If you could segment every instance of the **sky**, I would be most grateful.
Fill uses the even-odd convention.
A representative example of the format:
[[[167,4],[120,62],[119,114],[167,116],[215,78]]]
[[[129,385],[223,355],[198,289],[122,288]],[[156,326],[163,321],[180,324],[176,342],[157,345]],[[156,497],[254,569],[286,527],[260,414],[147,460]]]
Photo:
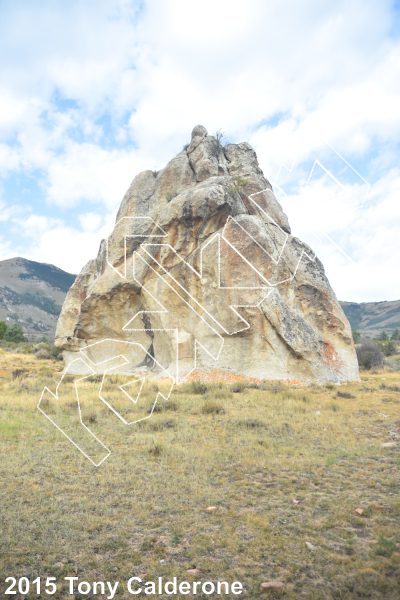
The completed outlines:
[[[143,2],[127,0],[0,0],[0,260],[17,256],[52,264],[75,274],[98,252],[100,241],[111,233],[119,205],[134,176],[146,169],[160,169],[188,143],[193,126],[203,124],[211,134],[222,129],[228,142],[249,142],[257,152],[259,163],[289,218],[293,234],[309,244],[325,266],[326,273],[338,299],[358,302],[400,300],[400,3],[389,0],[148,0]]]

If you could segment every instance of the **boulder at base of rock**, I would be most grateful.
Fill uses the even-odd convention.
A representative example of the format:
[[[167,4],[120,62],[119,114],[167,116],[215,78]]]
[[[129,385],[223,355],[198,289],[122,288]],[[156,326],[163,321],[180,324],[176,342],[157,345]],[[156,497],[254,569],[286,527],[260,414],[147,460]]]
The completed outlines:
[[[56,346],[61,349],[70,372],[85,373],[102,372],[113,367],[117,372],[157,378],[189,376],[205,380],[253,378],[257,380],[283,380],[300,383],[331,381],[337,383],[359,379],[358,366],[349,324],[326,277],[323,266],[310,247],[291,235],[289,223],[258,163],[255,151],[246,143],[222,145],[199,124],[193,130],[190,144],[158,172],[146,170],[135,177],[121,203],[113,233],[101,242],[98,256],[85,265],[67,295],[57,326]]]

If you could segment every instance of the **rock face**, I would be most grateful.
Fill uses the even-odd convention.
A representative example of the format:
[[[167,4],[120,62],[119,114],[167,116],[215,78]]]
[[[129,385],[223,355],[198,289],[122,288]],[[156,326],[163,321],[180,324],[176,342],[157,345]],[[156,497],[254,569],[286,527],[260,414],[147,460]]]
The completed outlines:
[[[68,293],[57,325],[56,344],[63,352],[67,364],[84,354],[96,372],[102,372],[118,362],[124,372],[163,377],[201,377],[205,379],[229,379],[241,377],[302,382],[359,380],[358,366],[349,324],[325,275],[323,266],[308,246],[292,236],[288,221],[261,170],[254,151],[248,143],[222,145],[201,126],[195,126],[189,145],[158,172],[146,171],[136,176],[121,203],[113,232],[108,239],[101,242],[98,257],[86,264]],[[83,361],[76,361],[68,370],[82,371]]]

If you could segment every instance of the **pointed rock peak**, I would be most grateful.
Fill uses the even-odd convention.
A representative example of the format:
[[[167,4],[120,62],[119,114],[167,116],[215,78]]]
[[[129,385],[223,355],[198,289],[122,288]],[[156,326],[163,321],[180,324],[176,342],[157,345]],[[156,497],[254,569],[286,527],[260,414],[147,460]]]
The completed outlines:
[[[125,360],[122,372],[135,378],[141,370],[152,378],[180,378],[189,373],[207,379],[254,378],[258,380],[290,380],[295,383],[359,381],[357,358],[349,324],[325,275],[322,263],[314,257],[308,245],[291,236],[288,220],[259,166],[255,152],[247,142],[222,146],[202,125],[193,128],[191,144],[168,163],[155,179],[151,171],[145,171],[134,179],[121,205],[115,227],[96,259],[86,264],[68,293],[57,325],[56,346],[64,351],[64,363],[70,373],[80,373],[82,362],[79,356],[86,355],[100,374],[104,371],[103,360]],[[119,391],[133,404],[139,393],[133,384]],[[91,340],[87,352],[84,340]],[[131,419],[123,414],[126,424]],[[197,355],[198,343],[202,351]]]
[[[205,127],[201,125],[196,125],[192,131],[191,138],[193,141],[194,137],[204,137],[208,135],[208,133]]]

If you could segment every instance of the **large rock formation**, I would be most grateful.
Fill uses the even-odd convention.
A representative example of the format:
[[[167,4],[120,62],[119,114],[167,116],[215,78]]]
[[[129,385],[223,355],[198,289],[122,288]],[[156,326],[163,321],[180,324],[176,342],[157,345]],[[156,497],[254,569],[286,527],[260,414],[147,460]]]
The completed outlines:
[[[300,382],[357,380],[359,375],[350,326],[325,275],[323,266],[307,245],[291,235],[289,223],[259,165],[254,151],[248,143],[221,145],[203,126],[195,126],[189,145],[159,172],[145,171],[135,177],[121,203],[113,232],[108,239],[101,242],[98,257],[86,264],[68,293],[58,323],[55,344],[63,350],[66,364],[85,353],[100,373],[111,366],[113,356],[125,355],[125,372],[146,373],[156,377],[184,375],[229,379],[244,376],[258,379],[287,380]],[[82,361],[77,361],[69,370],[82,370]]]

